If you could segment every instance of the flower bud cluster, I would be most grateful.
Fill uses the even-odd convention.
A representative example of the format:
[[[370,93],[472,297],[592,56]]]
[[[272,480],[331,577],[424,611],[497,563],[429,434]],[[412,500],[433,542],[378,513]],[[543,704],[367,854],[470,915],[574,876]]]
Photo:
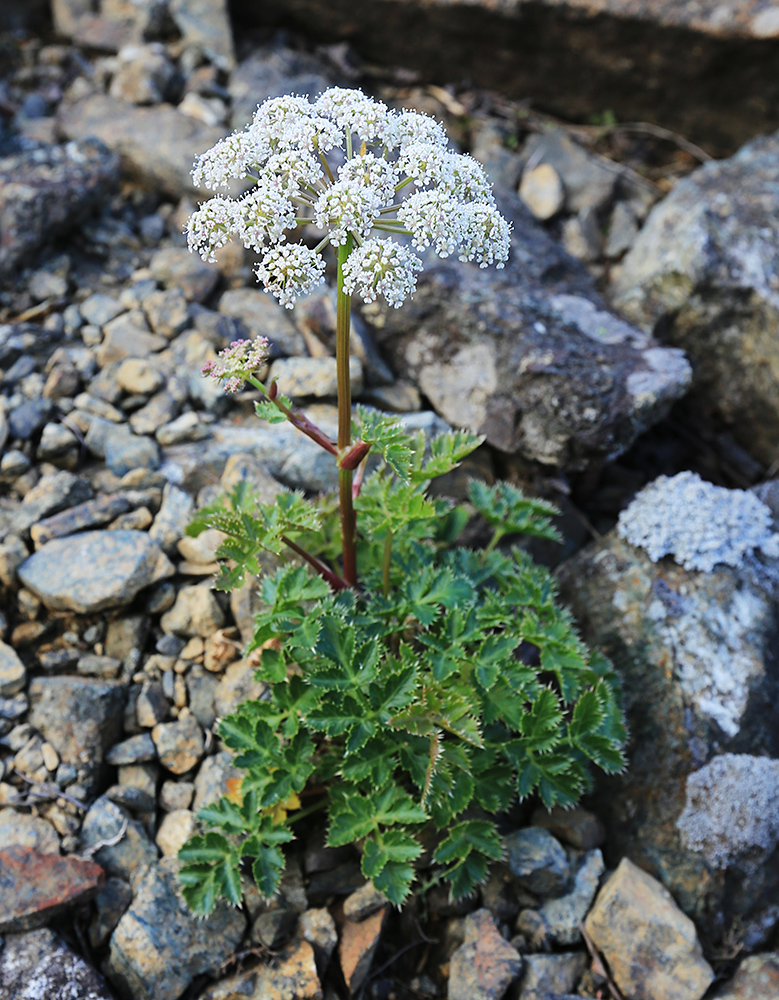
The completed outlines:
[[[201,367],[202,374],[224,383],[223,387],[226,392],[233,393],[240,391],[244,383],[251,377],[257,376],[268,363],[269,353],[269,343],[267,338],[259,337],[252,341],[246,340],[236,340],[218,354],[216,360],[209,360]]]
[[[192,173],[195,183],[210,189],[228,188],[237,181],[253,180],[249,191],[237,197],[217,193],[191,216],[187,229],[189,247],[213,263],[216,252],[232,235],[263,257],[255,272],[261,283],[287,307],[324,280],[325,265],[320,253],[327,244],[353,247],[344,266],[345,290],[372,302],[379,294],[396,308],[413,292],[422,262],[403,237],[418,250],[433,249],[441,258],[457,253],[461,259],[502,268],[510,249],[510,227],[497,210],[487,176],[473,157],[448,150],[445,130],[434,118],[412,111],[395,112],[356,89],[330,88],[315,101],[293,95],[268,100],[258,107],[251,125],[218,143],[199,158]],[[323,238],[314,250],[302,242],[287,242],[293,231],[305,225],[322,230]],[[336,149],[340,167],[328,161]]]

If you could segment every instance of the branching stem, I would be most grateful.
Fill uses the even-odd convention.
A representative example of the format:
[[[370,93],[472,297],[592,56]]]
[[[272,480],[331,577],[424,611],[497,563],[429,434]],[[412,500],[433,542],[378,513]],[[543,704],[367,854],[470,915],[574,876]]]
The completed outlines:
[[[338,451],[344,455],[351,443],[351,407],[350,358],[350,296],[344,292],[343,267],[352,249],[353,241],[350,234],[345,244],[338,248],[336,347],[338,405]],[[353,502],[352,488],[353,472],[349,469],[339,469],[339,498],[342,538],[343,566],[344,578],[350,586],[357,586],[356,546],[356,519]]]

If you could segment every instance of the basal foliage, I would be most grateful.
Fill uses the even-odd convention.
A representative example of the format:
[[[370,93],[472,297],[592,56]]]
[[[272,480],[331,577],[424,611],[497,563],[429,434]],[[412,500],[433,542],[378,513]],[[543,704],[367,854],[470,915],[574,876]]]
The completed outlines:
[[[568,613],[556,603],[553,578],[517,547],[504,555],[494,545],[505,534],[523,533],[554,540],[550,505],[526,498],[512,486],[471,484],[470,504],[496,531],[488,547],[476,552],[456,545],[471,512],[430,495],[430,481],[454,468],[480,441],[459,431],[425,443],[424,435],[408,437],[394,420],[364,409],[352,431],[382,459],[377,470],[366,478],[354,503],[360,529],[358,543],[359,587],[337,587],[338,510],[331,498],[311,502],[298,493],[283,493],[272,506],[257,504],[245,484],[198,516],[192,535],[212,526],[227,534],[218,555],[222,566],[217,587],[229,590],[259,571],[261,550],[279,553],[292,542],[314,556],[308,563],[288,560],[260,583],[264,603],[250,648],[259,658],[258,676],[268,685],[263,699],[247,702],[219,724],[219,735],[245,773],[239,788],[199,813],[204,831],[180,851],[185,896],[195,912],[208,913],[220,896],[239,903],[242,873],[250,870],[263,896],[275,893],[285,866],[281,845],[294,838],[295,822],[321,808],[330,845],[359,844],[364,875],[397,906],[409,895],[423,848],[433,843],[433,867],[457,898],[471,893],[503,851],[492,815],[535,793],[546,806],[574,804],[588,785],[590,763],[610,772],[622,769],[624,730],[609,663],[580,642]]]

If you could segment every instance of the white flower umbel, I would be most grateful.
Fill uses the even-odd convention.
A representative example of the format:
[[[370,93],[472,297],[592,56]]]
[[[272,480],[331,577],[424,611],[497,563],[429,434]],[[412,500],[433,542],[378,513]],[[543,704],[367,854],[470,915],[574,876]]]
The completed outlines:
[[[254,272],[267,290],[277,297],[280,303],[290,310],[298,297],[307,294],[324,281],[325,262],[321,255],[303,244],[282,244],[267,250]]]
[[[413,252],[403,245],[388,239],[371,239],[353,251],[343,266],[344,290],[349,296],[356,292],[367,302],[373,302],[379,294],[384,297],[390,306],[397,308],[412,294],[416,286],[416,273],[422,269],[422,262]]]
[[[329,88],[314,102],[295,94],[264,101],[247,127],[220,141],[198,159],[192,174],[196,184],[213,190],[242,181],[250,189],[239,196],[218,195],[205,202],[191,217],[187,230],[189,247],[213,263],[216,251],[233,235],[263,257],[255,272],[262,283],[286,308],[323,281],[325,266],[321,253],[329,243],[337,250],[345,288],[369,301],[383,295],[391,306],[399,306],[414,290],[421,260],[397,238],[409,236],[416,249],[432,248],[442,258],[456,253],[464,260],[501,267],[509,254],[510,226],[498,213],[485,172],[472,157],[448,150],[445,129],[430,116],[412,111],[393,111],[354,88]],[[318,227],[324,236],[314,249],[292,239],[293,232],[303,226]]]

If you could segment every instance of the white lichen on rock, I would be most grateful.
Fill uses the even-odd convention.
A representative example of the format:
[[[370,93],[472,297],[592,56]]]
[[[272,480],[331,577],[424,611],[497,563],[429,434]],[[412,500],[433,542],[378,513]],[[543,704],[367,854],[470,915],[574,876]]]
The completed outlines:
[[[757,863],[774,849],[779,841],[779,761],[768,757],[739,754],[724,754],[714,758],[702,768],[688,776],[686,786],[686,805],[677,822],[685,847],[701,853],[712,866],[722,869],[736,859],[752,854]]]
[[[643,548],[654,563],[669,554],[683,567],[690,570],[710,571],[719,563],[738,567],[746,554],[759,550],[769,557],[779,557],[779,536],[771,531],[771,510],[750,492],[726,489],[704,481],[694,472],[683,472],[673,477],[661,476],[639,493],[619,518],[617,529],[619,535],[631,544]]]

